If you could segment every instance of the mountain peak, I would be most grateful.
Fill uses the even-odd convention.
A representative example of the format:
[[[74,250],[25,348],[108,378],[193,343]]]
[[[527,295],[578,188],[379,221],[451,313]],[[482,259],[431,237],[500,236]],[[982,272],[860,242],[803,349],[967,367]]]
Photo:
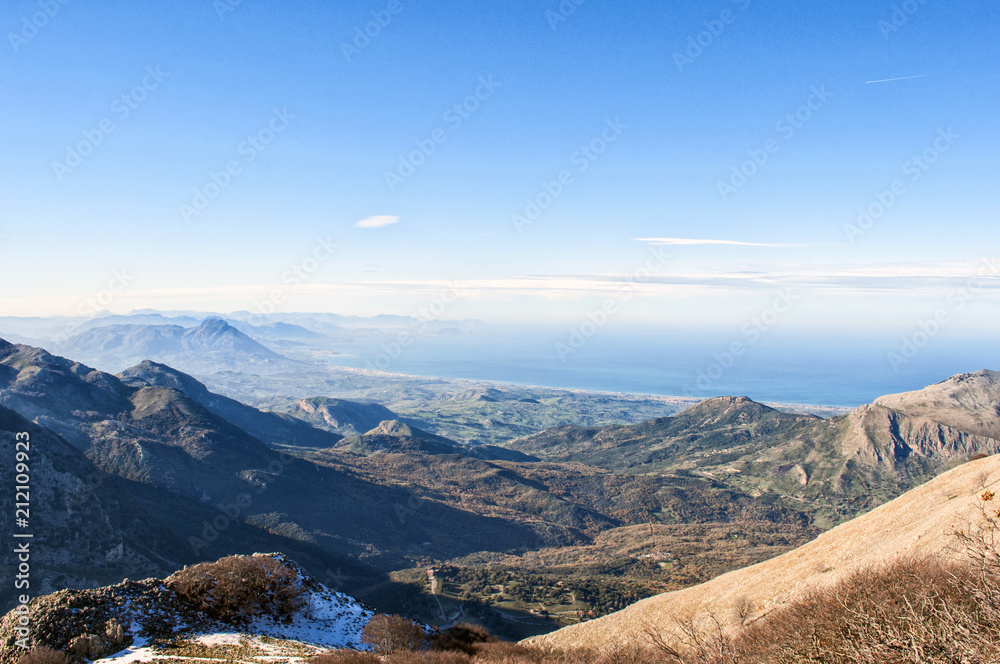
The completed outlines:
[[[286,359],[254,340],[222,319],[215,317],[205,318],[197,327],[186,330],[181,337],[181,345],[188,350],[223,350],[238,351],[270,359]]]
[[[121,372],[118,376],[125,384],[135,387],[148,386],[155,386],[172,387],[197,400],[201,401],[209,392],[206,386],[191,376],[167,365],[144,359],[142,362]]]
[[[745,396],[725,396],[707,399],[682,412],[679,416],[694,417],[704,417],[718,420],[738,418],[743,419],[760,417],[765,415],[777,413],[775,409],[755,401]]]
[[[425,432],[411,427],[398,420],[383,420],[378,426],[365,433],[365,435],[385,435],[416,438],[425,437],[429,435]]]
[[[911,417],[930,420],[973,433],[1000,440],[1000,371],[982,370],[953,376],[939,383],[928,386],[921,390],[883,396],[875,400],[873,404]]]
[[[955,375],[941,382],[946,383],[966,383],[971,382],[993,384],[1000,382],[1000,372],[987,369],[982,369],[977,371]]]
[[[222,318],[213,316],[204,319],[197,327],[207,330],[216,330],[223,331],[227,329],[234,329]]]

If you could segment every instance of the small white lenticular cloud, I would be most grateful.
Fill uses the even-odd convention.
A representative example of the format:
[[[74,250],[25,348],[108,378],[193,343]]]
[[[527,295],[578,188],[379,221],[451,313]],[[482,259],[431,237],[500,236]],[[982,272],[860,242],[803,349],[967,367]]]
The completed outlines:
[[[379,216],[372,216],[357,222],[354,227],[361,228],[378,228],[388,226],[396,223],[400,221],[400,217],[397,216],[381,215]]]

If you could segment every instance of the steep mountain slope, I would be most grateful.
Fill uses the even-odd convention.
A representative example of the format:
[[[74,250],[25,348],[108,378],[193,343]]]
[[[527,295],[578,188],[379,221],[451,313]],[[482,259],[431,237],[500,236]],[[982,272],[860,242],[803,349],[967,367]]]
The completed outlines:
[[[6,462],[14,469],[16,435],[29,434],[31,563],[32,567],[31,596],[61,588],[85,588],[153,574],[164,574],[205,557],[257,550],[283,550],[318,570],[336,569],[359,583],[376,583],[382,574],[330,548],[324,549],[284,529],[279,518],[273,523],[254,523],[263,497],[244,492],[230,496],[215,494],[211,502],[204,500],[206,492],[188,487],[183,476],[178,483],[177,468],[184,468],[184,454],[176,450],[173,459],[166,444],[153,442],[149,430],[138,444],[143,458],[137,464],[110,453],[104,469],[60,437],[0,405],[0,442]],[[225,475],[226,465],[211,457],[205,462],[217,472],[197,471],[189,481],[216,482],[216,486],[241,486]],[[12,579],[19,561],[9,548],[0,559],[0,572]],[[0,513],[0,532],[13,541],[14,514]],[[0,590],[0,608],[9,608],[18,594],[12,584]],[[14,499],[14,473],[0,478],[0,488]],[[121,466],[128,478],[105,472]],[[96,456],[108,453],[100,448],[87,451]],[[155,470],[164,468],[166,477],[157,477]],[[183,463],[176,466],[169,465],[179,457]],[[132,424],[129,429],[136,433],[139,426]]]
[[[31,573],[26,590],[31,595],[50,592],[67,585],[84,586],[113,582],[123,577],[169,572],[181,562],[173,553],[184,548],[183,540],[165,528],[159,519],[141,507],[132,499],[122,481],[101,471],[78,450],[53,433],[0,406],[0,447],[3,465],[11,470],[0,475],[0,491],[9,498],[10,509],[0,513],[0,531],[6,541],[19,544],[26,541],[30,553]],[[19,563],[13,545],[0,554],[0,569],[4,578],[13,579]],[[19,459],[27,468],[28,490],[15,496],[15,471]],[[0,589],[0,607],[9,607],[17,593],[11,582]],[[27,503],[25,524],[15,523],[14,499]],[[30,540],[14,540],[14,532],[32,534]]]
[[[319,429],[288,415],[261,411],[224,396],[212,393],[201,383],[192,377],[168,366],[147,360],[118,374],[119,378],[127,385],[134,387],[162,386],[176,389],[214,414],[236,425],[248,434],[256,437],[268,444],[319,447],[330,447],[342,439],[341,435]]]
[[[665,634],[677,628],[676,619],[694,618],[697,624],[707,624],[713,615],[728,628],[738,627],[745,617],[758,617],[819,587],[828,586],[856,571],[912,555],[964,555],[955,537],[956,531],[969,529],[982,519],[979,494],[988,489],[995,491],[1000,483],[1000,457],[993,456],[964,464],[870,512],[831,530],[799,548],[767,561],[722,575],[704,584],[646,599],[616,613],[582,624],[571,626],[530,641],[559,647],[580,646],[604,647],[646,640],[645,629],[650,626]],[[749,611],[749,616],[740,616],[741,610]]]

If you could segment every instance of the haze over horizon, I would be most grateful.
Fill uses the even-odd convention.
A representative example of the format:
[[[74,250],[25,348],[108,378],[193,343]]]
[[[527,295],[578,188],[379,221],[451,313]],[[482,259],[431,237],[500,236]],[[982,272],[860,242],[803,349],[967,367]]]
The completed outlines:
[[[848,3],[818,7],[747,0],[620,7],[600,0],[444,7],[401,0],[291,7],[233,0],[182,2],[167,8],[108,2],[90,5],[17,1],[1,13],[8,46],[1,50],[5,149],[0,159],[7,194],[0,202],[0,273],[10,286],[0,297],[3,315],[71,315],[119,280],[107,310],[122,313],[138,308],[220,311],[322,311],[359,315],[410,314],[444,299],[443,318],[477,318],[496,323],[575,324],[612,301],[609,324],[737,330],[785,297],[780,328],[906,335],[944,310],[943,336],[987,336],[1000,320],[996,305],[1000,268],[993,187],[1000,126],[993,110],[999,77],[996,4]]]

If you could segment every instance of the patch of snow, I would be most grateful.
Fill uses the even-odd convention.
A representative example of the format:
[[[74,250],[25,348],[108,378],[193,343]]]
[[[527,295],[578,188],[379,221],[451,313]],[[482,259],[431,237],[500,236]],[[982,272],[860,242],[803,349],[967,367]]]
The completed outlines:
[[[147,662],[157,657],[157,653],[152,648],[148,646],[148,640],[142,637],[136,636],[132,644],[123,650],[108,656],[99,660],[95,660],[95,664],[99,662],[106,662],[109,664],[130,664],[134,662]]]
[[[306,606],[294,615],[288,623],[283,623],[270,618],[258,618],[247,628],[248,632],[329,648],[363,648],[361,641],[361,631],[374,614],[370,611],[365,609],[352,597],[321,586],[321,590],[309,592]]]
[[[223,632],[204,635],[200,635],[193,638],[192,641],[206,646],[225,645],[239,645],[241,641],[247,637],[238,633],[227,633]]]

